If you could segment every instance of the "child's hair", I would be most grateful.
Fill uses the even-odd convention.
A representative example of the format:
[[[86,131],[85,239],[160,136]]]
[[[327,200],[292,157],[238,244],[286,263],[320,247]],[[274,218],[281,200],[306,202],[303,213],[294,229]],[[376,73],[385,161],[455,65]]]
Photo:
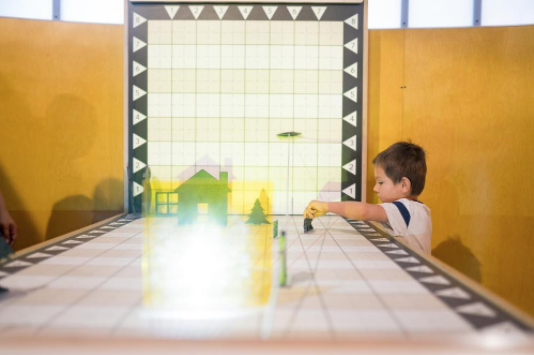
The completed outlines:
[[[426,164],[426,155],[423,148],[408,141],[409,142],[398,142],[381,152],[374,158],[372,162],[375,166],[379,166],[383,169],[385,173],[395,184],[400,182],[403,177],[409,178],[411,185],[411,195],[416,196],[420,195],[424,189],[427,169]]]

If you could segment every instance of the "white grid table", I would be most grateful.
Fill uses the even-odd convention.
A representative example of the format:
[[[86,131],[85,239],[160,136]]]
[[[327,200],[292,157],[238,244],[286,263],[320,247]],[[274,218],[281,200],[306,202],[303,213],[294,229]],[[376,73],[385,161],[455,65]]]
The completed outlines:
[[[277,216],[280,230],[287,232],[287,263],[290,282],[288,287],[278,287],[279,264],[278,240],[272,238],[272,225],[246,226],[243,217],[231,217],[228,226],[191,234],[192,226],[178,226],[173,218],[137,219],[117,219],[99,227],[35,249],[0,265],[0,284],[10,289],[0,300],[0,338],[11,339],[22,336],[42,337],[57,336],[160,339],[339,340],[374,339],[405,340],[437,336],[456,337],[500,334],[513,339],[529,339],[532,330],[530,326],[442,271],[401,244],[364,223],[331,216],[315,219],[313,232],[302,233],[302,218]]]

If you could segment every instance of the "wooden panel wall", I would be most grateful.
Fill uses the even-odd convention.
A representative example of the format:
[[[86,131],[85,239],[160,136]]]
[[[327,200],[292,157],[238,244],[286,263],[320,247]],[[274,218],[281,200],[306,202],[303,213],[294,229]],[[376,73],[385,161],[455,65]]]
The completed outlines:
[[[370,52],[369,161],[379,151],[396,141],[409,139],[423,146],[428,151],[428,167],[427,186],[420,199],[431,207],[433,222],[432,254],[534,316],[534,197],[534,26],[502,28],[434,29],[371,31]],[[371,170],[368,176],[370,202],[372,198],[373,175]]]
[[[100,220],[123,211],[123,30],[122,26],[100,25],[0,18],[0,186],[12,215],[19,227],[19,238],[15,249],[20,249]]]

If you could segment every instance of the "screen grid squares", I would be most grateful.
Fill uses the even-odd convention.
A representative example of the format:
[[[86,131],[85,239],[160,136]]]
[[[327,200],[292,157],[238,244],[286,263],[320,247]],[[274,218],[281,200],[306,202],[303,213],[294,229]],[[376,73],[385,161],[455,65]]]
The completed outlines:
[[[329,193],[329,199],[339,200],[341,188],[340,165],[341,161],[343,40],[343,22],[240,21],[148,20],[148,164],[157,178],[173,181],[173,189],[200,170],[206,170],[218,178],[220,171],[232,170],[231,179],[246,181],[269,181],[274,192],[285,192],[287,184],[288,150],[291,154],[290,185],[294,209],[290,213],[300,213],[306,202],[319,197],[319,193]],[[275,135],[290,131],[302,132],[302,137],[294,140],[290,147]],[[337,166],[337,173],[326,174],[331,180],[319,177],[319,170]],[[285,209],[285,196],[274,207],[273,213],[283,213]],[[234,187],[232,194],[240,193]],[[235,213],[249,213],[241,210]]]

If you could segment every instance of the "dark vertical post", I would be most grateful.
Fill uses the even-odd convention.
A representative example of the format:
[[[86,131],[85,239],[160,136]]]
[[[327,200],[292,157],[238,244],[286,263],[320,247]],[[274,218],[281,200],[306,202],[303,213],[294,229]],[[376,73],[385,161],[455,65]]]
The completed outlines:
[[[481,26],[481,16],[482,4],[482,0],[473,0],[473,26]]]
[[[401,0],[401,28],[408,28],[409,24],[409,0]]]
[[[53,20],[61,20],[61,0],[53,0]]]

